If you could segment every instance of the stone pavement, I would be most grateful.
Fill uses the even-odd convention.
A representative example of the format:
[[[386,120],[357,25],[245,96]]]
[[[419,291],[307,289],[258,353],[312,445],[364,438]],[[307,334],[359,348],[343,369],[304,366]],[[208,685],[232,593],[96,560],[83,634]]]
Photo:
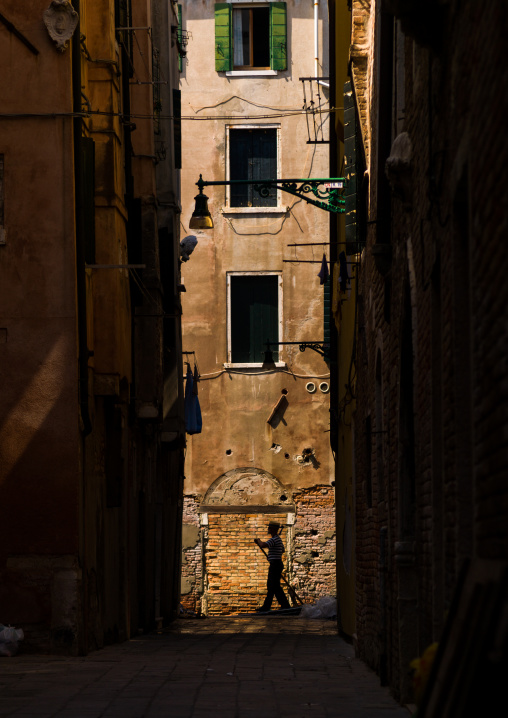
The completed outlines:
[[[377,676],[353,656],[353,648],[337,636],[335,622],[289,617],[180,619],[160,633],[146,635],[76,658],[20,654],[13,658],[0,658],[0,716],[23,718],[200,718],[409,718],[409,711],[399,706],[379,684]]]

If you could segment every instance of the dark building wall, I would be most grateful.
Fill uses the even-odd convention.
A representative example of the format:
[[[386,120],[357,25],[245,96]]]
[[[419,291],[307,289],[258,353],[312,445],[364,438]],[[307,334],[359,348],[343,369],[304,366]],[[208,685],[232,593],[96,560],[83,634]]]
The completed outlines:
[[[357,628],[360,653],[374,666],[402,700],[412,699],[408,662],[440,637],[464,560],[476,557],[507,560],[508,544],[505,528],[508,496],[502,477],[507,465],[506,354],[506,254],[502,248],[506,229],[506,142],[501,140],[506,112],[508,79],[502,57],[507,8],[498,1],[481,10],[473,2],[428,5],[420,17],[404,14],[395,1],[381,22],[392,25],[392,56],[396,59],[390,95],[380,94],[380,15],[369,61],[373,77],[379,79],[369,99],[372,117],[388,115],[391,131],[391,148],[384,152],[377,123],[373,123],[369,175],[369,231],[361,265],[357,356],[358,402],[355,422],[357,481]],[[380,186],[389,154],[388,173],[390,180],[388,235],[380,233]],[[388,263],[380,262],[379,244],[389,244]],[[365,92],[357,82],[357,90],[365,100]]]
[[[178,204],[179,184],[174,162],[165,171],[161,195],[166,200],[163,217],[159,220],[152,121],[144,122],[139,154],[147,141],[142,167],[132,162],[131,126],[119,121],[129,114],[131,60],[127,56],[129,42],[115,30],[115,8],[142,14],[141,27],[152,25],[149,7],[134,0],[130,3],[72,1],[80,23],[66,48],[58,50],[43,24],[48,2],[33,0],[22,6],[9,0],[2,8],[0,43],[2,109],[0,119],[0,608],[3,622],[24,628],[25,642],[31,649],[62,653],[83,653],[173,619],[178,607],[184,436],[181,367]],[[176,33],[176,9],[163,2],[156,4],[166,23],[158,34],[164,44],[165,74],[171,90],[178,84],[177,46],[169,40],[168,32]],[[138,110],[149,116],[154,107],[148,94],[138,100]],[[142,190],[148,184],[152,191],[133,196],[133,172]],[[159,229],[167,238],[163,263],[159,250]],[[17,77],[27,78],[20,95]],[[101,110],[83,118],[80,110]],[[133,62],[146,69],[140,53]],[[133,278],[129,264],[140,270]]]

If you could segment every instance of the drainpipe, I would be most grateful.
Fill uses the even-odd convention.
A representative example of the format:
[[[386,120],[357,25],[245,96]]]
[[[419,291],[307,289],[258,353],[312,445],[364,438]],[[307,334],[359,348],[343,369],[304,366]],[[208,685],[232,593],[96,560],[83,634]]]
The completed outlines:
[[[82,605],[81,636],[79,652],[86,655],[89,649],[88,636],[89,615],[88,610],[88,588],[86,558],[86,516],[85,437],[91,433],[92,427],[89,411],[88,388],[88,361],[89,355],[87,342],[86,289],[83,201],[81,118],[76,116],[73,120],[73,138],[75,194],[74,199],[75,206],[76,248],[76,276],[78,355],[79,398],[82,429],[81,503],[80,520],[80,543],[79,558],[81,569],[81,595]],[[78,22],[71,45],[73,111],[77,113],[81,112],[81,62],[80,39],[80,0],[72,0],[72,7],[78,14]]]
[[[318,22],[319,10],[319,0],[313,0],[314,14],[314,77],[318,78],[319,74],[319,65],[318,61],[319,47]]]
[[[85,247],[83,203],[82,154],[82,120],[79,116],[73,119],[75,199],[76,249],[77,291],[78,339],[79,393],[81,416],[83,424],[83,437],[87,436],[93,431],[89,413],[88,388],[88,366],[89,352],[87,344],[86,289],[85,258]],[[73,109],[75,113],[81,113],[81,73],[80,22],[78,18],[78,24],[75,31],[72,43],[72,65]],[[80,0],[72,0],[72,5],[79,18]]]

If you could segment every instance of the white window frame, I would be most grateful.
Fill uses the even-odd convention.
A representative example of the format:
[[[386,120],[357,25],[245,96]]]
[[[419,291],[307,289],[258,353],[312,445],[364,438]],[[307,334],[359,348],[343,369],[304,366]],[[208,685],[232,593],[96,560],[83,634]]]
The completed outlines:
[[[226,273],[227,289],[227,353],[228,361],[223,364],[224,368],[244,368],[249,369],[260,368],[263,366],[263,362],[249,363],[235,363],[231,362],[232,348],[231,323],[231,277],[236,276],[278,276],[278,341],[283,342],[283,280],[281,271],[232,271]],[[274,363],[276,368],[286,368],[286,362],[282,361],[278,361]]]
[[[226,124],[226,180],[230,181],[230,132],[236,129],[276,129],[276,136],[277,152],[276,156],[277,166],[277,178],[281,178],[281,126],[279,122],[275,124]],[[282,206],[282,191],[277,188],[277,205],[272,207],[231,207],[231,197],[230,186],[226,184],[225,200],[225,204],[222,210],[222,214],[285,214],[288,210],[287,205]]]
[[[274,76],[278,75],[279,71],[270,69],[250,69],[244,68],[240,70],[236,70],[226,71],[225,75],[230,77]],[[257,0],[230,0],[231,4],[242,7],[267,7],[270,3],[276,0],[266,0],[266,2],[260,2]]]

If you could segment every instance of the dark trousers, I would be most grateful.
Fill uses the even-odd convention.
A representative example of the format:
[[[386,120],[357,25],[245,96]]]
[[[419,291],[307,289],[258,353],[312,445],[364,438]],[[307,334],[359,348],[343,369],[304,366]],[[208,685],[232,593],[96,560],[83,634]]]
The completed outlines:
[[[282,608],[289,608],[290,606],[289,602],[280,584],[283,567],[283,563],[282,560],[269,561],[269,568],[267,582],[267,595],[263,604],[263,610],[270,610],[274,596],[276,597],[278,602]]]

